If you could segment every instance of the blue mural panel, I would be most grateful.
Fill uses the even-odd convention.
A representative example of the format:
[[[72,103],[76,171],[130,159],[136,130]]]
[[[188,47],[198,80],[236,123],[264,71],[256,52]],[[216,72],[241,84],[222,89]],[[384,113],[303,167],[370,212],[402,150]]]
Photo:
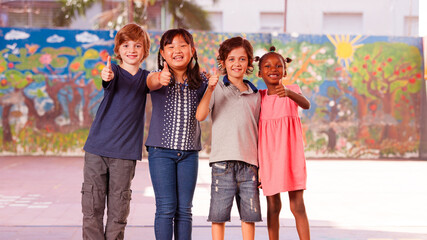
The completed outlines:
[[[298,83],[312,104],[312,109],[301,111],[307,157],[342,158],[418,158],[421,135],[421,107],[424,103],[425,89],[422,38],[348,35],[305,35],[192,32],[196,45],[198,60],[202,70],[207,72],[217,67],[216,56],[220,43],[239,34],[253,43],[255,56],[263,56],[273,44],[279,53],[294,60],[288,66],[286,84]],[[1,154],[29,154],[80,155],[95,113],[103,95],[100,74],[108,56],[113,54],[115,31],[0,28],[0,114],[2,122],[0,130]],[[161,32],[149,32],[152,41],[149,58],[141,66],[151,71],[157,69],[157,57]],[[205,152],[209,154],[210,124],[202,124]],[[257,77],[258,69],[256,63],[254,73],[246,77],[262,89],[266,87],[264,82]],[[152,107],[147,106],[148,117]]]

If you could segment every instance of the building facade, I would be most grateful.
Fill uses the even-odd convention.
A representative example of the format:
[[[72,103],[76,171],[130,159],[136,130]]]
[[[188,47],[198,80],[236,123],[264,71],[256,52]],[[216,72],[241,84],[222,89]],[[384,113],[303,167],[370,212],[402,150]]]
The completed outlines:
[[[348,34],[371,35],[400,36],[419,36],[419,0],[361,0],[357,1],[345,0],[272,0],[263,1],[255,0],[185,0],[195,2],[208,12],[211,23],[215,32],[257,32],[272,33],[325,34]],[[53,0],[0,0],[0,26],[7,27],[54,27],[54,13],[59,10],[60,6],[58,2]],[[74,29],[94,29],[94,17],[103,11],[114,8],[123,1],[115,0],[111,1],[99,1],[87,11],[85,16],[79,17],[73,21],[69,28]],[[148,28],[152,30],[164,30],[170,28],[168,16],[162,18],[159,5],[161,1],[158,2],[147,11],[149,21]]]
[[[220,0],[215,3],[209,0],[199,0],[198,2],[209,14],[215,31],[222,32],[268,32],[310,34],[349,34],[372,35],[401,36],[418,36],[419,0],[361,0],[357,1],[345,0],[270,0],[266,1],[250,0]]]

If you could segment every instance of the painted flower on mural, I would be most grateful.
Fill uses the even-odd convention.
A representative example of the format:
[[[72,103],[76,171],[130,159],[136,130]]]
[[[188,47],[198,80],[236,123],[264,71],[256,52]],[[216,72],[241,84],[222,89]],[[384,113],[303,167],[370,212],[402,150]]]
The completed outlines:
[[[102,50],[99,55],[100,56],[102,61],[105,62],[106,62],[109,55],[108,51],[106,50]]]
[[[80,63],[79,62],[75,62],[71,64],[70,67],[72,70],[77,71],[80,67]]]
[[[28,51],[28,53],[32,55],[33,54],[38,50],[39,46],[40,45],[34,44],[25,44],[25,46]]]
[[[340,151],[344,151],[348,150],[351,146],[352,145],[348,143],[346,138],[342,137],[340,137],[337,142],[336,148]]]
[[[92,76],[97,76],[99,73],[99,71],[95,68],[91,70],[91,72]]]
[[[39,59],[40,62],[45,65],[49,65],[52,61],[52,56],[49,54],[42,54]]]
[[[27,80],[28,84],[32,82],[33,82],[33,76],[31,74],[27,74],[29,75],[26,75],[25,79]]]

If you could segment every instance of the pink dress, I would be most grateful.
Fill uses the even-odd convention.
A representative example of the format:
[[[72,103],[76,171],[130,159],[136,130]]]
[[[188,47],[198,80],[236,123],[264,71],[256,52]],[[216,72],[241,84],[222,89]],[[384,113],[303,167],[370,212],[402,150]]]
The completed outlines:
[[[270,196],[282,192],[306,189],[306,162],[305,158],[301,122],[298,113],[298,106],[294,101],[289,98],[281,98],[276,95],[267,95],[267,90],[260,90],[261,96],[261,110],[259,124],[259,144],[258,146],[260,179],[264,196]],[[296,84],[286,86],[297,93],[301,93],[300,87]]]

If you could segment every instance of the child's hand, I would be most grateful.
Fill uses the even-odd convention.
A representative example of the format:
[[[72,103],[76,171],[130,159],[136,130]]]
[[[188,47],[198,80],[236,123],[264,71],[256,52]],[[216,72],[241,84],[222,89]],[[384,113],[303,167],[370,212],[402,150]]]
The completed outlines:
[[[160,73],[158,79],[160,84],[164,86],[168,86],[170,84],[170,80],[172,76],[169,70],[168,65],[165,61],[164,63],[164,67]]]
[[[101,76],[102,80],[107,81],[107,82],[112,80],[114,77],[114,72],[112,71],[111,64],[111,57],[109,56],[108,55],[107,62],[106,66],[102,69],[101,74]]]
[[[207,71],[203,71],[203,73],[208,80],[211,76],[211,74],[206,72]]]
[[[280,97],[287,97],[288,95],[288,90],[290,90],[281,84],[280,84],[275,87],[276,89],[276,95],[278,95]]]
[[[212,90],[212,92],[215,88],[219,80],[219,74],[218,76],[217,72],[215,68],[213,71],[213,73],[209,78],[208,88]]]
[[[276,95],[278,95],[280,97],[287,97],[289,96],[289,92],[290,90],[286,87],[280,83],[280,84],[276,86]]]

